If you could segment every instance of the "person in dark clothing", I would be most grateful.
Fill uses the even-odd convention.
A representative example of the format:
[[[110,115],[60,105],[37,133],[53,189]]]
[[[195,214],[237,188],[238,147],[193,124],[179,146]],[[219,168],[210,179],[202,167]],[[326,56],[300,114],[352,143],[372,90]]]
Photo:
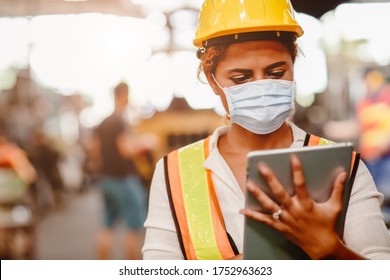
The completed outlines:
[[[96,149],[99,153],[100,163],[98,184],[101,190],[104,201],[104,220],[105,228],[100,233],[98,237],[98,255],[99,259],[108,259],[110,255],[114,224],[120,217],[125,220],[128,230],[125,237],[125,242],[124,246],[127,259],[141,259],[140,249],[143,237],[143,225],[146,215],[146,195],[145,190],[138,175],[133,159],[136,154],[142,151],[142,146],[137,139],[129,130],[129,127],[124,118],[124,110],[128,104],[128,93],[129,91],[127,83],[120,83],[114,88],[115,104],[115,111],[109,116],[95,129],[94,134]]]
[[[65,189],[65,185],[58,166],[62,156],[61,151],[57,148],[55,146],[52,141],[44,132],[38,130],[35,131],[31,147],[29,149],[29,156],[39,176],[34,188],[38,205],[40,211],[47,210],[47,207],[49,207],[61,205],[62,201],[62,194]]]

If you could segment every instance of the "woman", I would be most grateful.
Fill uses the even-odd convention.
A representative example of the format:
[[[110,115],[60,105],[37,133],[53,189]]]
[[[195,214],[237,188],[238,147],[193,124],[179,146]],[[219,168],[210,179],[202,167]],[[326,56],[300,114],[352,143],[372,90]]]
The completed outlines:
[[[298,51],[295,39],[304,33],[293,17],[292,5],[286,0],[252,1],[205,1],[203,6],[194,44],[199,48],[200,66],[215,94],[219,95],[230,120],[229,126],[219,128],[205,141],[198,142],[173,152],[157,164],[151,188],[148,218],[145,224],[147,231],[143,249],[144,259],[237,259],[242,258],[244,222],[244,215],[273,227],[302,249],[313,259],[361,259],[365,258],[390,259],[390,238],[380,213],[381,195],[377,191],[371,177],[363,163],[359,164],[347,214],[343,239],[339,238],[335,230],[335,223],[341,208],[341,192],[346,173],[339,174],[334,183],[334,189],[329,200],[323,203],[315,203],[308,194],[299,161],[294,157],[291,162],[296,195],[290,197],[267,166],[260,166],[259,170],[266,178],[275,196],[282,202],[278,205],[251,183],[246,184],[246,156],[249,151],[303,146],[307,134],[292,123],[287,121],[294,111],[294,97],[293,66]],[[268,212],[262,213],[245,209],[244,188],[252,193]]]

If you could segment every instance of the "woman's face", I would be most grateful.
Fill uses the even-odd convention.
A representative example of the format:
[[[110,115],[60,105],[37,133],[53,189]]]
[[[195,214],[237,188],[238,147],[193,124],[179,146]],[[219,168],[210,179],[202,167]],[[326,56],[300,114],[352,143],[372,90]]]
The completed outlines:
[[[293,62],[290,54],[286,48],[280,43],[276,41],[250,41],[230,45],[227,49],[223,60],[221,60],[217,67],[214,75],[220,86],[223,88],[258,80],[263,79],[272,79],[293,80]],[[225,95],[209,73],[207,76],[209,82],[213,90],[221,99],[226,111],[229,112]]]

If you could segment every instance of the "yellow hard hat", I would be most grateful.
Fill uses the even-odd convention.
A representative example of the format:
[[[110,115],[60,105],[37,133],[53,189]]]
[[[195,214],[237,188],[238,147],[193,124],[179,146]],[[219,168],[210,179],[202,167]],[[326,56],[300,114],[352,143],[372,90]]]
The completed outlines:
[[[283,31],[295,33],[297,37],[303,35],[303,30],[294,18],[294,12],[290,0],[205,0],[200,13],[198,26],[193,43],[197,48],[206,47],[210,39],[228,35],[253,32],[268,31]]]

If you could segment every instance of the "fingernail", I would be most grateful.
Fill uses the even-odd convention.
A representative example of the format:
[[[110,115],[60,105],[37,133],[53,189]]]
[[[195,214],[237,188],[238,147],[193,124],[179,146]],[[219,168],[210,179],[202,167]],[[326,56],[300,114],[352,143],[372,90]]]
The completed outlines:
[[[347,177],[347,173],[344,171],[341,178],[343,182],[344,181],[345,181]]]
[[[293,154],[291,157],[291,162],[295,165],[299,164],[299,161],[296,155]]]
[[[263,163],[259,163],[258,166],[260,172],[264,174],[267,174],[269,171],[268,167]]]

